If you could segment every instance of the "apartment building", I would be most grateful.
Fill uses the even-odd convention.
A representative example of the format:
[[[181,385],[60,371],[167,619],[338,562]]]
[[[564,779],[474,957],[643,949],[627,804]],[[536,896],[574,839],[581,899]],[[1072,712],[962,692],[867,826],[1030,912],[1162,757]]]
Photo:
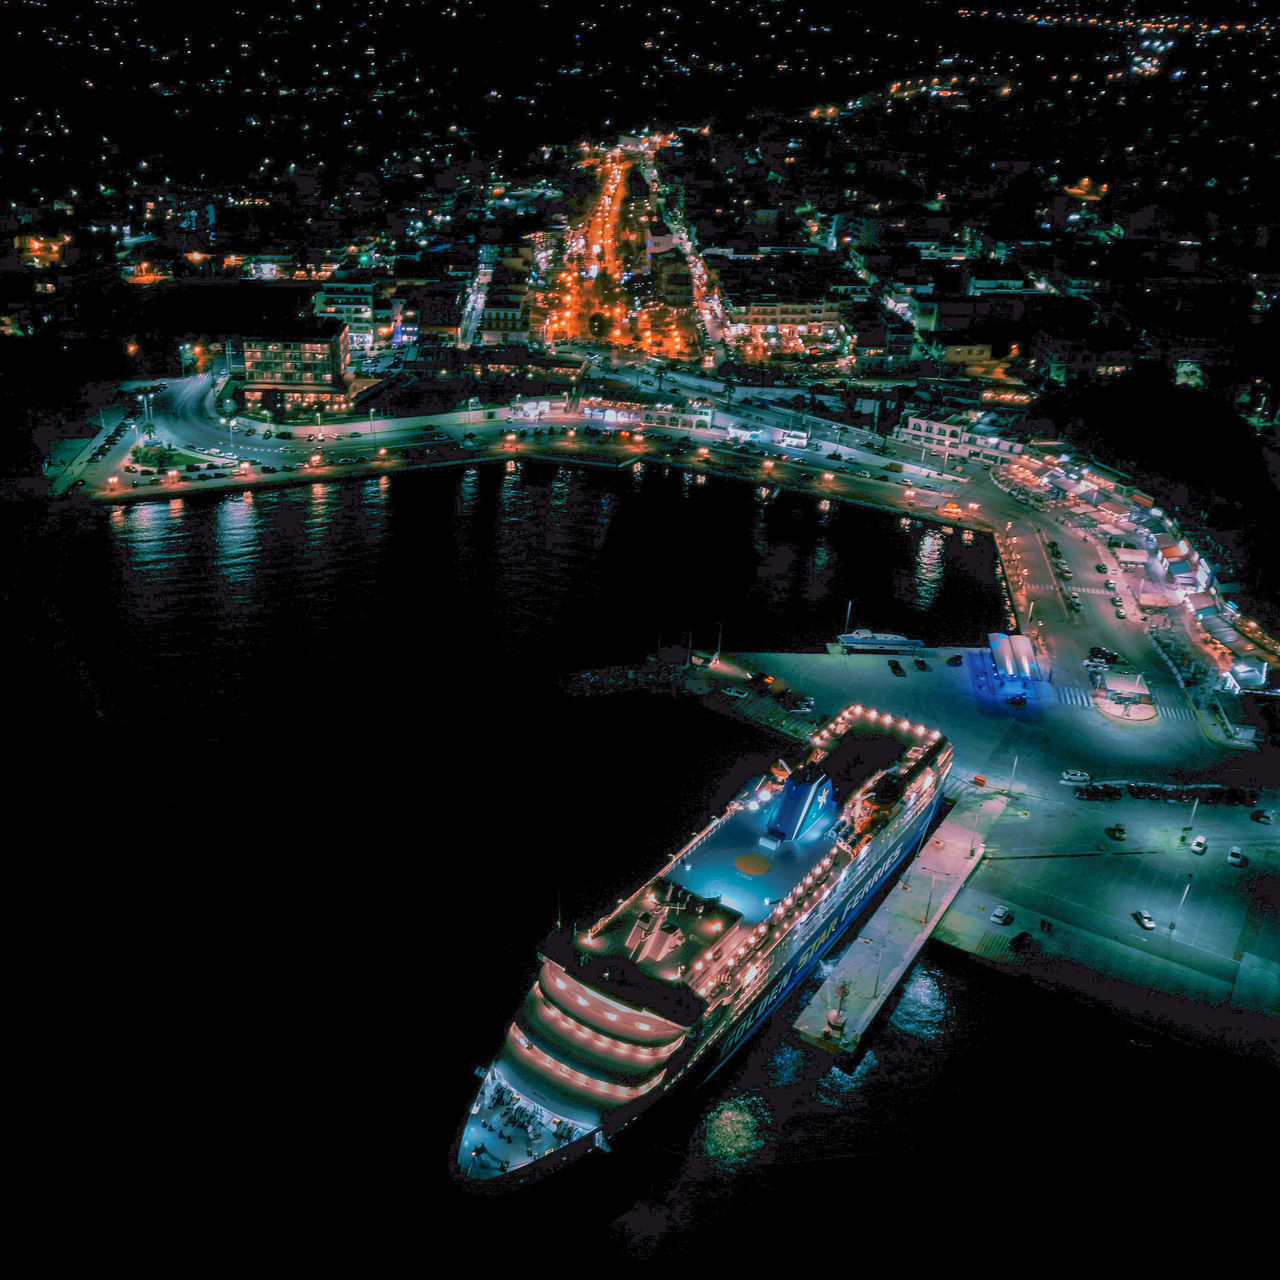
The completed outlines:
[[[288,411],[313,407],[336,410],[349,408],[351,391],[349,382],[350,342],[348,327],[334,316],[302,316],[273,322],[269,328],[243,337],[246,406]]]
[[[894,437],[919,446],[993,464],[1006,464],[1023,452],[1025,443],[1011,434],[1004,418],[983,410],[962,410],[935,417],[919,412],[909,413],[893,430]]]
[[[315,314],[334,316],[349,328],[351,349],[363,352],[375,352],[399,340],[403,306],[402,300],[394,296],[396,284],[385,276],[371,270],[350,268],[337,271],[323,283],[315,298]]]

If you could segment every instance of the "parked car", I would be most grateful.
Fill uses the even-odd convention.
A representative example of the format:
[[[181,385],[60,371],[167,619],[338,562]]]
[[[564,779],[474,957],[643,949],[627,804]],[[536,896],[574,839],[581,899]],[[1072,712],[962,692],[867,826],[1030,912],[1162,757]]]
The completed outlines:
[[[1203,854],[1207,846],[1207,839],[1203,836],[1197,836],[1192,840],[1190,848],[1192,853],[1199,854]]]
[[[1254,821],[1264,824],[1269,825],[1274,822],[1274,811],[1270,810],[1260,809],[1251,814]]]
[[[1103,585],[1107,590],[1116,590],[1116,584],[1114,580],[1108,578]]]
[[[891,658],[887,664],[894,676],[905,677],[905,671],[897,660]]]
[[[1010,923],[1014,916],[1008,907],[1002,905],[997,907],[990,917],[991,922],[1000,925],[1005,925]]]
[[[918,670],[926,672],[930,670],[928,663],[924,660],[920,658],[914,658],[914,665]]]
[[[1096,571],[1105,575],[1108,571],[1106,565],[1098,562],[1095,566]]]
[[[721,691],[728,697],[736,699],[745,699],[748,695],[748,691],[743,688],[735,686],[726,686]]]
[[[1240,867],[1246,866],[1248,861],[1247,857],[1243,854],[1239,845],[1234,845],[1230,847],[1227,856],[1227,861],[1229,865]]]
[[[1026,703],[1026,696],[1019,694],[1010,696],[1006,700],[1007,704],[1016,707],[1024,706]]]
[[[964,659],[962,654],[956,654],[947,659],[947,665],[953,667],[959,667],[963,665]]]
[[[1115,608],[1115,615],[1117,618],[1122,620],[1127,618],[1126,611],[1122,608]]]
[[[1133,913],[1134,917],[1142,928],[1146,930],[1152,930],[1156,927],[1154,920],[1148,912],[1140,909]]]
[[[1064,783],[1072,783],[1085,784],[1090,782],[1092,776],[1087,772],[1074,769],[1067,769],[1062,772],[1060,780]]]

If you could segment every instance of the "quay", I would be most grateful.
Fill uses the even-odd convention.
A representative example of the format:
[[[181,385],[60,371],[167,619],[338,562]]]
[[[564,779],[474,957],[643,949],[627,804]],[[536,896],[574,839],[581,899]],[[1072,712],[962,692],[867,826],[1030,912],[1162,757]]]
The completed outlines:
[[[242,492],[250,489],[282,487],[364,479],[399,472],[445,470],[520,461],[575,465],[616,471],[625,470],[644,459],[628,451],[621,457],[603,449],[598,451],[574,450],[571,441],[565,451],[524,450],[517,456],[500,448],[482,447],[471,451],[456,445],[425,446],[432,451],[414,456],[397,455],[351,463],[302,464],[288,472],[210,475],[208,479],[198,483],[192,474],[182,473],[177,479],[137,488],[96,490],[88,495],[90,501],[107,505],[169,500],[206,493]],[[410,450],[421,451],[424,446],[413,445]]]
[[[1031,689],[1025,705],[1011,706],[990,678],[984,649],[917,650],[929,669],[895,677],[882,654],[739,654],[722,662],[744,672],[765,671],[812,696],[824,716],[858,699],[941,729],[956,751],[947,794],[957,802],[905,876],[911,890],[896,889],[859,931],[879,946],[852,941],[846,955],[845,1037],[864,1034],[882,1000],[929,936],[984,963],[1066,992],[1172,1037],[1209,1044],[1280,1065],[1280,913],[1274,868],[1280,855],[1278,828],[1253,820],[1254,814],[1277,806],[1276,791],[1260,788],[1258,806],[1185,805],[1124,795],[1108,802],[1080,799],[1061,771],[1085,759],[1098,779],[1167,782],[1167,761],[1178,761],[1181,782],[1220,780],[1225,750],[1190,712],[1132,726],[1102,715],[1070,685]],[[829,983],[796,1026],[807,1041],[838,1049],[821,1031],[838,998]],[[945,898],[921,911],[915,899],[927,870]],[[746,699],[710,703],[731,714],[746,714]],[[1226,853],[1237,846],[1248,860],[1242,867],[1228,863]],[[1122,842],[1108,834],[1118,819],[1128,831]],[[1193,851],[1191,836],[1206,836],[1204,852]],[[1007,909],[1005,924],[990,920],[999,905]],[[961,667],[947,665],[946,655],[962,655]],[[1143,927],[1140,912],[1150,913],[1154,927]]]
[[[838,1053],[855,1051],[885,1004],[978,864],[978,828],[985,811],[1003,808],[1002,798],[965,797],[902,870],[876,911],[860,925],[857,935],[838,958],[821,988],[793,1024],[793,1030],[810,1045]]]

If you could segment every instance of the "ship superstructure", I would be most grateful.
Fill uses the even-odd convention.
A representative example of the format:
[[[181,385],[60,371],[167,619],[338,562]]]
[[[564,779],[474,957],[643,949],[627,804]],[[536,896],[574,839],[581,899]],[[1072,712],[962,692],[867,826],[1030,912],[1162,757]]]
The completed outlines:
[[[814,736],[806,758],[794,768],[781,760],[741,790],[728,806],[642,886],[586,929],[560,930],[543,940],[536,979],[507,1029],[502,1050],[482,1074],[482,1084],[460,1136],[456,1167],[470,1181],[513,1185],[599,1148],[680,1081],[716,1072],[840,936],[884,881],[917,848],[940,802],[953,751],[939,732],[857,704],[845,710]]]

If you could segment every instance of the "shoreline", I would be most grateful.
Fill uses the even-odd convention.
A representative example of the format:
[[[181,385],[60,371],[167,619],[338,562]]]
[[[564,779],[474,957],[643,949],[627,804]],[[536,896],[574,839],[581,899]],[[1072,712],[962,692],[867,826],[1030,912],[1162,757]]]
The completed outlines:
[[[809,474],[804,480],[771,476],[765,478],[748,475],[721,463],[708,468],[697,461],[640,455],[619,456],[598,451],[551,454],[526,450],[515,452],[478,452],[418,459],[399,458],[342,465],[327,464],[323,468],[265,475],[259,472],[247,477],[232,476],[201,483],[185,476],[175,483],[65,496],[83,498],[95,505],[132,504],[142,502],[168,501],[210,493],[238,492],[259,488],[349,481],[397,473],[440,470],[477,465],[525,461],[590,467],[621,472],[638,463],[682,468],[699,474],[740,481],[852,504],[898,516],[922,520],[995,537],[994,529],[964,513],[943,515],[931,508],[920,510],[886,503],[873,497],[837,492],[815,492],[812,486],[819,477]],[[1003,567],[1002,550],[997,543],[997,555]]]

